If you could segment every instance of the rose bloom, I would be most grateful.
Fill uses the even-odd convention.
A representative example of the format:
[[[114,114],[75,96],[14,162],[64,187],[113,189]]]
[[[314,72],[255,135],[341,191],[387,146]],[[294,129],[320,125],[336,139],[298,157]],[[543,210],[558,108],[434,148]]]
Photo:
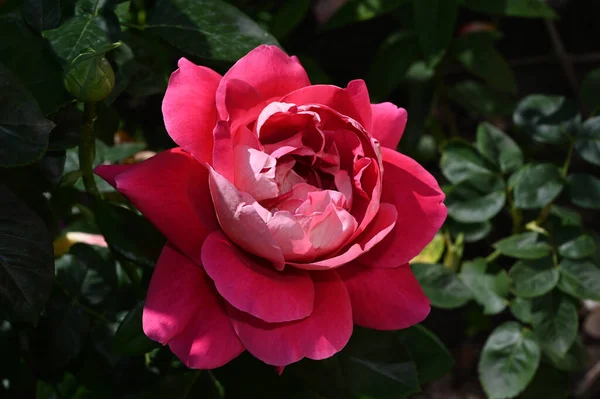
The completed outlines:
[[[345,88],[328,85],[312,85],[299,61],[273,46],[259,46],[237,62],[224,76],[182,58],[170,79],[162,107],[167,132],[180,147],[163,152],[137,165],[99,166],[95,171],[124,195],[169,239],[154,269],[143,313],[143,330],[148,337],[168,346],[190,368],[208,369],[222,366],[246,350],[269,365],[284,366],[305,358],[324,359],[343,349],[352,334],[353,324],[380,330],[404,329],[424,320],[431,308],[408,263],[432,240],[447,215],[443,194],[434,178],[415,161],[395,151],[407,121],[406,111],[390,103],[371,104],[365,82],[355,79]]]

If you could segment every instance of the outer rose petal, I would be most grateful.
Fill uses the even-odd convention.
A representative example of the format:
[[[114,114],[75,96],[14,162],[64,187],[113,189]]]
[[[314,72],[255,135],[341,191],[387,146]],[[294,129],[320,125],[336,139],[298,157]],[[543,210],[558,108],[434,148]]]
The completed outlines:
[[[242,58],[225,74],[217,92],[217,100],[220,118],[226,120],[228,116],[225,106],[225,93],[228,80],[238,79],[251,85],[263,96],[264,100],[281,97],[288,93],[310,84],[307,74],[302,66],[295,57],[290,57],[277,47],[268,45],[261,45],[250,52]]]
[[[162,109],[166,129],[173,140],[180,146],[189,152],[200,161],[211,164],[212,160],[213,140],[212,135],[217,119],[217,113],[215,99],[217,88],[222,77],[212,70],[192,63],[183,57],[178,63],[179,69],[172,74],[163,100]]]
[[[283,322],[301,319],[310,315],[313,310],[315,291],[313,283],[308,272],[288,267],[284,272],[275,271],[270,265],[263,265],[259,263],[262,259],[256,258],[251,258],[233,245],[221,231],[215,231],[207,238],[202,249],[202,261],[206,272],[214,282],[217,290],[229,303],[238,309],[267,322]]]
[[[365,327],[382,330],[394,330],[406,328],[423,321],[429,313],[430,309],[429,301],[423,292],[418,282],[415,278],[408,264],[393,269],[371,268],[355,263],[340,268],[338,272],[344,281],[349,292],[355,324]]]
[[[395,150],[399,143],[405,128],[407,121],[407,113],[405,109],[399,108],[393,104],[388,102],[377,104],[372,104],[371,109],[372,109],[373,121],[371,131],[372,136],[379,141],[382,147],[384,147]]]
[[[372,123],[371,106],[368,91],[365,82],[361,80],[352,80],[345,89],[331,85],[314,85],[305,87],[290,93],[281,99],[280,102],[298,104],[296,105],[317,104],[327,106],[343,115],[351,118],[361,124],[363,128],[368,129]]]
[[[384,166],[382,200],[395,205],[399,215],[394,230],[374,248],[359,259],[360,263],[375,267],[388,267],[392,268],[407,263],[418,254],[433,238],[443,223],[447,215],[447,210],[443,202],[445,196],[435,179],[425,169],[412,159],[393,150],[382,148]]]
[[[323,260],[306,263],[294,262],[287,262],[298,268],[308,270],[323,270],[335,268],[343,265],[359,257],[372,248],[386,237],[394,227],[397,219],[397,212],[394,206],[390,204],[382,203],[377,214],[373,220],[367,227],[355,243],[346,248],[337,255]]]
[[[228,311],[236,332],[250,353],[267,364],[278,366],[285,366],[300,360],[305,357],[315,360],[319,360],[330,357],[341,350],[347,344],[352,332],[352,313],[347,290],[335,271],[322,271],[311,274],[315,287],[315,301],[313,313],[305,319],[286,323],[269,324],[230,307]]]
[[[188,367],[206,369],[215,368],[223,365],[239,355],[244,349],[222,307],[214,290],[201,267],[193,263],[174,249],[171,245],[167,244],[164,249],[154,271],[150,284],[143,313],[143,328],[146,335],[152,339],[164,344],[168,343],[173,351]]]
[[[235,243],[247,251],[273,263],[274,267],[279,270],[283,270],[285,262],[281,250],[276,244],[265,222],[256,209],[251,204],[245,203],[241,193],[228,181],[211,168],[209,172],[209,181],[210,191],[219,222],[226,235]]]
[[[124,169],[119,166],[102,165],[97,167],[95,172],[113,184],[117,190],[130,199],[137,208],[181,251],[189,257],[199,263],[202,243],[207,235],[218,227],[208,187],[208,171],[188,153],[176,147],[158,154],[143,162]],[[123,172],[117,175],[114,171]]]

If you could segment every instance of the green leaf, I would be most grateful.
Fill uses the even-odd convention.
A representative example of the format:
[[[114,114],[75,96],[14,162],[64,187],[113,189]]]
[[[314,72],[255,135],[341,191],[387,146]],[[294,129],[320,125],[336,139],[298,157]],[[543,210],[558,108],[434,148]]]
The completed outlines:
[[[523,164],[523,153],[519,147],[508,135],[489,123],[483,122],[477,127],[477,140],[476,144],[479,151],[483,156],[498,167],[502,172],[509,173],[518,170]]]
[[[541,351],[533,333],[516,322],[506,322],[495,329],[489,337],[484,346],[479,363],[479,376],[483,387],[490,399],[512,398],[521,393],[533,378],[540,362]]]
[[[567,373],[558,370],[542,362],[539,367],[533,379],[524,392],[520,396],[521,399],[567,399],[569,392],[569,377]]]
[[[73,17],[66,22],[55,29],[43,31],[43,35],[49,42],[56,55],[65,63],[70,63],[83,52],[87,50],[97,51],[113,44],[108,35],[108,29],[105,21],[102,17],[89,14],[81,14]]]
[[[577,309],[570,299],[563,295],[549,293],[532,301],[532,322],[536,336],[538,337],[541,345],[546,351],[550,351],[561,357],[565,356],[577,337],[578,329],[578,316]]]
[[[273,17],[273,23],[270,30],[273,35],[274,36],[280,39],[284,38],[298,26],[304,19],[310,10],[311,0],[299,0],[292,2],[285,2]]]
[[[564,229],[560,230],[557,238],[559,242],[558,247],[558,253],[563,257],[573,259],[581,259],[592,255],[596,250],[595,240],[589,235],[580,233],[579,229],[575,228],[576,229]]]
[[[499,92],[472,80],[465,80],[450,87],[447,93],[450,99],[463,108],[470,112],[486,117],[510,115],[514,108],[514,101],[505,93]]]
[[[232,62],[237,60],[256,47],[261,44],[278,44],[274,38],[257,24],[235,7],[220,0],[157,0],[146,27],[147,31],[157,35],[176,47],[192,55],[209,59]]]
[[[36,34],[25,24],[21,15],[14,13],[0,15],[0,58],[0,63],[4,64],[32,94],[45,114],[54,112],[68,102],[68,96],[62,82],[62,70],[46,40]]]
[[[11,167],[30,164],[41,158],[48,146],[49,134],[56,124],[45,118],[34,98],[30,94],[4,66],[0,63],[0,122],[0,166]]]
[[[575,144],[575,148],[581,157],[588,162],[600,166],[600,115],[599,117],[591,118],[584,122],[576,137]]]
[[[524,298],[531,298],[543,295],[552,290],[558,282],[560,275],[559,270],[553,267],[552,257],[547,257],[534,261],[518,261],[510,270],[509,274],[514,284],[513,291],[517,296]]]
[[[575,372],[584,370],[587,364],[587,359],[588,355],[586,346],[582,343],[581,337],[577,336],[574,343],[569,349],[566,355],[562,357],[551,351],[546,350],[544,353],[554,367],[560,370],[572,372]]]
[[[61,13],[59,0],[25,0],[23,4],[22,14],[27,23],[37,31],[40,32],[47,29],[54,28],[59,25]]]
[[[113,350],[118,353],[128,355],[142,355],[158,347],[158,343],[151,340],[144,334],[142,327],[142,322],[143,302],[140,302],[130,311],[120,324],[114,337],[113,346]]]
[[[481,78],[491,87],[497,90],[511,93],[515,93],[517,89],[515,78],[509,65],[500,52],[495,48],[493,39],[488,34],[482,33],[472,33],[461,36],[454,41],[452,48],[453,57],[457,59],[468,71]]]
[[[434,236],[434,237],[430,243],[421,251],[422,252],[410,261],[412,263],[426,263],[430,264],[438,262],[441,258],[444,252],[445,248],[445,241],[443,236],[439,233]]]
[[[445,309],[450,309],[460,307],[469,301],[472,297],[470,290],[458,277],[454,272],[440,264],[435,264],[413,263],[411,267],[414,274],[422,288],[425,294],[431,302],[432,306]]]
[[[520,321],[524,323],[528,324],[532,322],[532,300],[523,298],[517,297],[512,300],[510,307],[510,312]]]
[[[551,253],[551,247],[547,242],[539,241],[540,235],[535,232],[527,232],[508,237],[497,242],[492,245],[504,255],[507,256],[522,259],[533,260],[543,258]]]
[[[164,237],[160,234],[152,224],[144,218],[122,207],[111,205],[105,202],[97,202],[96,222],[110,247],[127,259],[141,265],[154,266],[164,245],[165,241]]]
[[[484,259],[479,258],[472,261],[463,263],[460,278],[465,285],[469,288],[475,300],[484,307],[484,314],[497,314],[504,310],[506,306],[506,302],[504,298],[507,294],[506,285],[506,280],[505,276],[500,274],[497,276],[485,273],[487,265]]]
[[[353,395],[385,399],[402,398],[419,390],[419,384],[417,367],[406,347],[402,344],[399,336],[395,333],[356,328],[350,341],[339,358],[341,371],[345,378],[345,384]]]
[[[577,260],[563,259],[560,264],[560,269],[561,277],[559,281],[559,287],[562,291],[581,299],[588,299],[600,301],[600,269],[595,265],[589,261],[585,260]]]
[[[557,217],[560,221],[560,226],[581,226],[582,223],[581,219],[581,215],[576,211],[564,207],[558,206],[553,204],[551,208],[550,215]]]
[[[418,34],[420,45],[430,66],[437,65],[443,57],[451,41],[453,36],[458,14],[458,6],[456,0],[415,0],[413,4],[415,28]]]
[[[430,331],[426,328],[420,325],[414,325],[414,326],[398,332],[399,336],[406,347],[409,351],[416,365],[420,384],[424,384],[439,379],[449,372],[453,366],[454,362],[453,358],[443,343]]]
[[[532,136],[534,140],[543,143],[560,145],[568,142],[570,135],[574,134],[581,119],[576,104],[566,98],[558,96],[530,95],[519,102],[513,114],[513,121],[522,131]]]
[[[536,18],[544,18],[548,19],[558,17],[552,8],[542,0],[463,0],[464,6],[474,11],[487,14],[517,17]]]
[[[504,206],[506,199],[505,191],[498,191],[482,196],[465,200],[458,200],[450,193],[445,201],[448,208],[448,215],[459,222],[470,223],[484,222],[491,219],[499,213]]]
[[[383,42],[379,48],[367,75],[367,80],[370,94],[377,99],[384,99],[397,87],[404,81],[411,65],[422,57],[418,41],[418,37],[412,32],[398,32],[387,37]]]
[[[487,221],[480,223],[461,223],[456,221],[452,219],[447,219],[445,223],[449,230],[453,238],[459,237],[457,236],[462,233],[464,238],[464,242],[470,243],[478,241],[484,238],[491,232],[492,228],[491,222]]]
[[[398,8],[402,5],[411,1],[411,0],[347,0],[324,25],[324,29],[332,30],[355,23],[369,20],[385,14]]]
[[[553,201],[561,192],[564,186],[564,180],[558,167],[552,164],[531,164],[523,167],[518,173],[518,177],[514,185],[514,203],[516,208],[523,209],[533,209],[542,208]]]
[[[0,319],[25,321],[35,324],[50,294],[54,269],[52,241],[42,220],[5,186],[0,183]]]
[[[573,174],[568,177],[568,192],[572,203],[582,208],[595,209],[600,209],[600,179],[588,174],[582,174]]]
[[[595,69],[588,73],[585,77],[581,85],[580,96],[584,104],[590,112],[595,112],[600,106],[600,99],[598,96],[598,92],[600,92],[600,69]]]
[[[442,149],[442,154],[440,166],[445,177],[452,183],[457,184],[470,179],[482,176],[488,176],[494,174],[488,168],[483,159],[473,146],[461,140],[454,139],[447,142]]]

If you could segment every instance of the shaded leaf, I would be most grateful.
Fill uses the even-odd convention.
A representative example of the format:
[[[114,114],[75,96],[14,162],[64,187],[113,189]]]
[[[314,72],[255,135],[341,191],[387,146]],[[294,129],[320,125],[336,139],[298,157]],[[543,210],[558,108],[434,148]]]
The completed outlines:
[[[420,325],[416,325],[407,329],[399,331],[398,333],[402,341],[409,351],[416,364],[420,384],[424,384],[439,379],[449,372],[454,363],[452,356],[439,338],[426,328]]]
[[[442,154],[440,166],[445,177],[451,182],[455,184],[474,178],[494,174],[488,168],[483,159],[473,146],[461,140],[450,140],[444,146],[442,150]]]
[[[560,370],[572,372],[585,370],[588,355],[586,347],[579,336],[577,336],[573,344],[565,356],[561,357],[551,351],[544,351],[544,353],[554,367]]]
[[[595,69],[588,73],[585,77],[581,85],[580,96],[588,111],[593,112],[597,110],[600,106],[600,99],[597,92],[600,92],[600,69]]]
[[[324,29],[336,29],[344,26],[363,21],[366,21],[387,13],[396,9],[402,5],[411,1],[412,0],[381,0],[377,1],[369,0],[347,0],[324,25]]]
[[[503,116],[510,115],[514,108],[514,101],[504,93],[499,92],[472,80],[466,80],[456,84],[448,89],[448,95],[450,99],[468,111],[487,117],[496,116]]]
[[[146,26],[147,31],[157,35],[176,47],[188,53],[199,57],[223,61],[236,61],[250,51],[261,44],[278,44],[274,38],[248,17],[232,5],[220,0],[157,0]]]
[[[538,399],[542,398],[547,399],[567,399],[569,392],[569,377],[567,373],[558,370],[544,363],[541,363],[533,379],[524,392],[521,394],[520,398],[525,399]]]
[[[575,144],[575,148],[581,157],[585,160],[593,164],[600,166],[600,115],[599,117],[591,118],[584,122],[576,137]]]
[[[556,18],[557,16],[553,9],[543,1],[537,0],[464,0],[463,2],[464,6],[472,10],[483,13],[497,15],[501,15],[517,17],[544,18]]]
[[[553,201],[560,193],[564,186],[564,180],[561,175],[559,168],[552,164],[530,164],[522,168],[518,173],[518,177],[514,185],[514,203],[516,208],[525,209],[531,209],[542,208]]]
[[[513,398],[522,392],[533,378],[540,362],[541,351],[533,333],[516,322],[506,322],[495,329],[485,343],[479,362],[479,375],[483,388],[491,399]]]
[[[159,344],[149,339],[144,333],[142,327],[142,322],[143,302],[140,302],[128,313],[121,323],[114,337],[113,345],[113,349],[115,352],[127,355],[141,355],[149,352],[159,346]]]
[[[515,258],[533,260],[543,258],[551,253],[551,247],[548,243],[539,240],[541,236],[535,232],[527,232],[508,237],[497,242],[493,246],[503,254],[503,255]]]
[[[508,135],[489,123],[483,122],[477,127],[477,140],[476,144],[479,151],[484,157],[497,166],[502,172],[509,173],[519,169],[523,163],[523,153],[517,144]]]
[[[573,204],[583,208],[596,209],[600,209],[600,179],[588,174],[582,174],[573,174],[568,177],[568,190],[569,196]]]
[[[505,276],[500,274],[496,276],[486,273],[487,265],[484,259],[479,258],[472,261],[463,263],[460,275],[460,279],[470,290],[475,300],[484,307],[484,314],[496,314],[504,310],[506,306],[506,302],[504,298],[507,294],[507,282]]]
[[[588,299],[600,301],[600,269],[588,260],[577,260],[563,259],[560,264],[560,271],[561,275],[558,286],[563,291],[581,299]]]
[[[592,255],[596,250],[595,240],[589,235],[581,233],[579,229],[576,228],[572,229],[563,228],[557,233],[558,249],[558,253],[563,257],[573,259],[581,259]]]
[[[487,221],[480,223],[461,223],[456,221],[452,219],[447,219],[445,223],[453,237],[458,237],[458,235],[462,233],[464,238],[464,241],[469,243],[478,241],[484,238],[491,232],[492,228],[491,222]]]
[[[434,307],[449,309],[456,308],[462,306],[472,298],[471,290],[459,279],[455,272],[439,264],[427,264],[415,263],[410,266],[412,266],[412,270],[420,284],[424,292]]]
[[[565,356],[577,337],[578,327],[578,318],[577,309],[570,299],[563,295],[548,293],[550,294],[534,299],[532,306],[532,322],[536,336],[538,337],[541,345],[546,351],[550,351],[561,357]]]
[[[413,2],[414,18],[415,27],[418,35],[420,45],[430,66],[437,65],[441,60],[452,39],[458,15],[458,6],[456,0],[417,0]]]
[[[555,268],[551,256],[534,261],[518,261],[510,270],[509,274],[514,284],[513,291],[517,296],[524,298],[531,298],[543,295],[552,290],[558,282],[560,275],[559,270]]]
[[[40,32],[47,29],[54,28],[59,25],[61,13],[59,0],[24,0],[22,12],[24,18],[30,26],[32,26],[36,31]]]
[[[510,310],[513,315],[517,319],[523,323],[528,324],[532,322],[532,300],[523,298],[517,297],[512,300],[510,307]]]

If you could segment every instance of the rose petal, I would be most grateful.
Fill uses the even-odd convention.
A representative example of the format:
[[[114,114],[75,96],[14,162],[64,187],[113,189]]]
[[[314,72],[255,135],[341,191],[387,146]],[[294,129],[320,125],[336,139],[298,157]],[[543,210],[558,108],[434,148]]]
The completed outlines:
[[[173,140],[180,146],[189,152],[201,162],[211,163],[212,159],[213,139],[213,129],[217,120],[217,113],[215,99],[217,88],[221,79],[220,75],[208,68],[195,65],[183,57],[178,64],[180,68],[171,75],[162,106],[162,110],[166,129]]]
[[[382,201],[394,204],[397,209],[398,217],[394,230],[378,245],[371,251],[360,258],[360,263],[375,267],[395,267],[407,263],[422,251],[425,246],[431,241],[443,223],[448,212],[443,202],[445,197],[434,177],[414,160],[393,150],[382,148],[384,165]]]
[[[256,89],[262,96],[264,101],[274,98],[278,98],[302,87],[310,85],[308,77],[304,69],[295,57],[290,57],[277,47],[268,45],[261,45],[250,52],[236,63],[224,76],[222,81],[217,90],[217,99],[220,117],[225,120],[229,117],[226,113],[226,90],[227,82],[234,79],[243,81]]]
[[[285,323],[269,324],[230,307],[229,314],[237,334],[251,354],[268,364],[278,366],[284,366],[298,361],[305,357],[315,360],[325,359],[340,351],[347,344],[352,332],[352,315],[348,294],[343,283],[334,271],[324,271],[311,274],[314,281],[315,291],[314,310],[310,316],[301,320]]]
[[[251,257],[238,249],[220,232],[214,232],[207,239],[202,249],[202,262],[207,273],[214,282],[217,290],[229,303],[238,309],[267,322],[280,322],[296,320],[306,317],[312,313],[314,301],[314,287],[308,272],[290,268],[283,272],[273,270],[270,266],[259,263],[261,259]]]
[[[383,103],[377,104],[372,104],[373,124],[370,132],[374,138],[378,140],[381,146],[384,147],[395,150],[399,143],[405,128],[407,121],[407,113],[405,109],[396,107],[394,104],[387,102]]]
[[[429,301],[423,292],[418,282],[414,276],[408,264],[393,269],[371,268],[355,262],[337,270],[346,285],[350,296],[354,321],[358,325],[369,328],[381,330],[394,330],[406,328],[423,321],[429,313],[430,309]]]
[[[202,268],[175,250],[171,245],[167,244],[163,250],[152,276],[144,308],[142,321],[145,334],[150,338],[164,344],[168,343],[173,351],[188,367],[206,369],[218,367],[238,356],[244,349],[221,305]]]
[[[372,124],[371,106],[368,91],[364,81],[360,80],[352,80],[345,89],[331,85],[314,85],[301,88],[283,97],[280,101],[299,105],[312,104],[323,105],[329,107],[343,115],[350,117],[362,125],[363,128],[368,129]]]
[[[271,262],[277,270],[284,270],[284,259],[280,249],[271,235],[265,221],[257,209],[262,207],[256,201],[248,202],[253,199],[246,194],[246,198],[227,180],[210,168],[209,173],[209,182],[210,190],[218,220],[225,234],[235,243],[247,251]]]
[[[397,212],[394,206],[390,204],[382,203],[377,214],[373,220],[367,227],[355,243],[346,248],[337,255],[323,260],[306,263],[292,262],[287,263],[301,269],[310,270],[323,270],[335,268],[343,265],[359,257],[372,248],[386,237],[394,227],[397,219]]]
[[[122,165],[100,165],[95,168],[94,172],[107,182],[112,186],[116,188],[116,183],[115,181],[116,177],[129,170],[137,166],[134,164],[124,164]]]
[[[99,165],[95,171],[98,175],[114,181],[116,189],[124,195],[182,252],[195,261],[199,263],[202,243],[207,235],[218,227],[208,187],[208,171],[188,153],[178,147],[161,153],[141,163],[131,166],[119,175],[113,172],[123,170],[118,166]]]

